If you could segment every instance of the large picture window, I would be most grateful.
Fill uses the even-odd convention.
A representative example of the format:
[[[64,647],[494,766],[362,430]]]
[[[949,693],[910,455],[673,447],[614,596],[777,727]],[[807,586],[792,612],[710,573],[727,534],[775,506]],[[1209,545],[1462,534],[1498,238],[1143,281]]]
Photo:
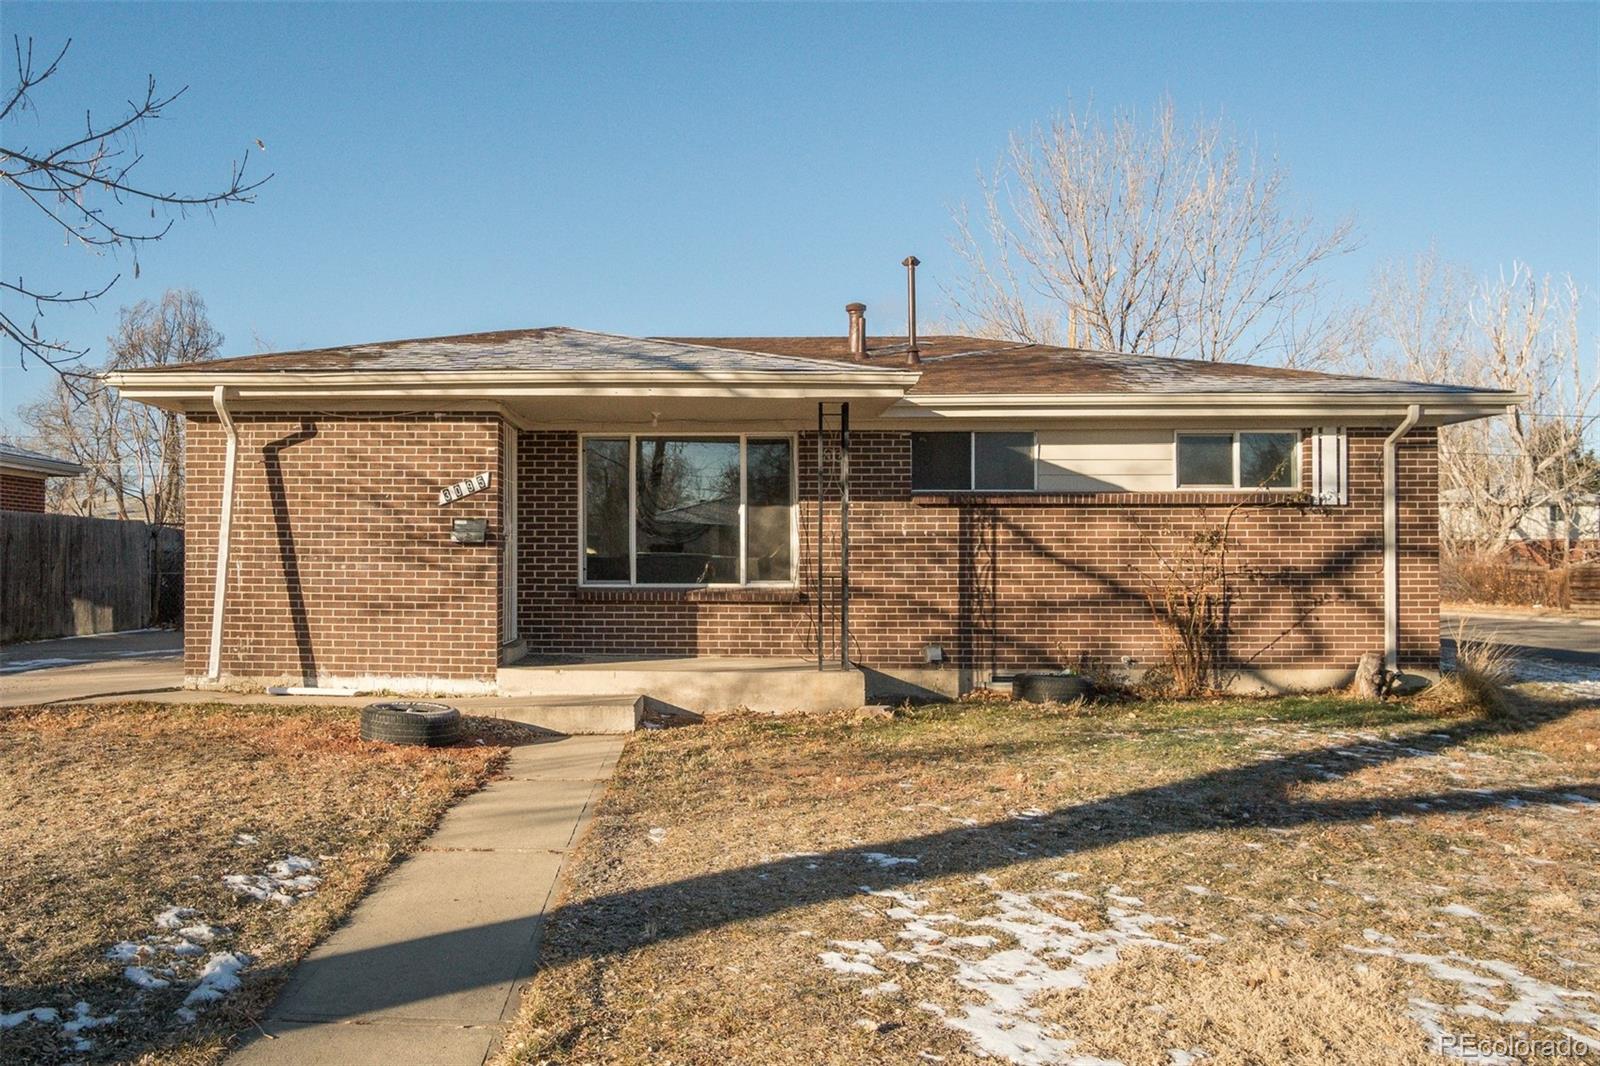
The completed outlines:
[[[1036,444],[1033,432],[921,432],[912,434],[912,491],[1031,491],[1035,489]]]
[[[1176,485],[1181,488],[1263,489],[1293,489],[1300,485],[1300,434],[1296,431],[1277,432],[1179,433],[1176,439]]]
[[[794,447],[791,437],[654,436],[585,437],[582,444],[583,538],[582,578],[585,583],[684,586],[791,582],[794,578]]]

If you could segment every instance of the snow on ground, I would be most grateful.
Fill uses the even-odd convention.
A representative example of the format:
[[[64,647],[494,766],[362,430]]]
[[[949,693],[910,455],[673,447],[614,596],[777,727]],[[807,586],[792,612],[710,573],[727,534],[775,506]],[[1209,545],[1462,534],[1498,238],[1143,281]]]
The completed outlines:
[[[236,894],[288,906],[304,896],[311,894],[321,882],[321,878],[312,873],[318,866],[313,859],[291,855],[269,865],[263,874],[227,874],[222,879],[225,885]]]
[[[949,1027],[965,1034],[975,1052],[1020,1064],[1066,1063],[1072,1066],[1103,1066],[1105,1060],[1074,1053],[1074,1040],[1055,1027],[1041,1021],[1032,1001],[1048,991],[1083,987],[1089,971],[1116,962],[1123,948],[1138,946],[1184,949],[1185,945],[1156,936],[1148,927],[1165,923],[1167,919],[1120,905],[1135,898],[1107,891],[1107,927],[1095,930],[1045,909],[1052,900],[1084,898],[1084,893],[1055,890],[1027,893],[997,889],[989,877],[976,879],[989,896],[983,913],[973,919],[931,910],[932,902],[902,891],[862,889],[864,893],[895,904],[873,914],[897,926],[892,938],[905,944],[904,950],[889,951],[879,939],[831,942],[829,946],[841,950],[818,953],[822,966],[849,979],[885,976],[882,965],[929,966],[943,971],[970,996],[954,1011],[929,1001],[917,1005]],[[900,989],[899,981],[887,980],[862,988],[864,997]]]
[[[872,905],[857,911],[888,926],[883,934],[858,940],[832,940],[816,957],[824,968],[857,985],[863,997],[876,997],[914,985],[916,971],[924,966],[944,975],[965,993],[956,1007],[924,1000],[916,1006],[964,1035],[973,1053],[1025,1066],[1050,1063],[1071,1066],[1110,1066],[1105,1060],[1079,1053],[1072,1034],[1044,1020],[1035,1002],[1046,993],[1084,987],[1092,970],[1115,964],[1127,948],[1145,947],[1182,951],[1192,959],[1203,946],[1225,940],[1215,934],[1157,932],[1176,921],[1150,912],[1115,884],[1094,895],[1077,890],[1007,891],[986,875],[977,877],[979,914],[967,918],[938,910],[933,899],[913,894],[914,888],[859,890]],[[1461,1003],[1437,1003],[1420,997],[1411,999],[1409,1013],[1434,1051],[1442,1054],[1463,1042],[1451,1039],[1450,1017],[1480,1018],[1525,1027],[1543,1027],[1551,1038],[1563,1037],[1600,1047],[1600,994],[1541,981],[1508,962],[1456,954],[1434,955],[1405,950],[1391,934],[1370,927],[1363,932],[1364,945],[1346,945],[1351,954],[1392,958],[1425,969],[1429,976],[1461,987]],[[1105,918],[1100,929],[1055,913],[1050,906],[1064,900],[1096,904]],[[1173,1066],[1202,1062],[1209,1054],[1203,1047],[1167,1049]],[[1480,913],[1463,904],[1440,905],[1439,912],[1466,921],[1482,921]],[[1475,1061],[1487,1064],[1514,1061],[1479,1056]],[[1077,880],[1073,873],[1056,874],[1057,881]]]
[[[1476,1018],[1523,1026],[1539,1025],[1600,1051],[1600,995],[1589,991],[1567,988],[1534,978],[1507,961],[1477,959],[1458,953],[1439,955],[1402,951],[1396,947],[1346,945],[1346,950],[1356,954],[1391,958],[1425,969],[1431,977],[1460,987],[1462,1000],[1453,1004],[1438,1003],[1421,997],[1412,997],[1410,1015],[1429,1037],[1431,1049],[1441,1054],[1452,1054],[1452,1048],[1462,1046],[1462,1040],[1452,1040],[1447,1020],[1451,1016]],[[1521,1060],[1492,1054],[1458,1053],[1454,1056],[1484,1063],[1515,1063]],[[1585,1026],[1592,1032],[1585,1034],[1572,1027]]]
[[[253,961],[250,955],[238,950],[209,950],[213,946],[234,936],[232,929],[206,921],[201,912],[192,907],[172,906],[155,913],[150,921],[156,930],[139,940],[124,940],[110,945],[102,955],[109,962],[123,965],[122,977],[135,991],[132,999],[121,1007],[136,1010],[142,993],[187,986],[189,990],[175,1016],[184,1025],[198,1018],[197,1007],[221,1000],[241,986],[241,972]],[[287,905],[315,890],[321,879],[312,873],[319,865],[312,859],[291,855],[270,864],[261,875],[226,875],[222,881],[244,897]],[[113,1023],[119,1014],[115,1011],[97,1017],[89,1003],[81,1001],[75,1006],[73,1016],[64,1020],[55,1007],[39,1007],[0,1015],[0,1031],[25,1023],[58,1025],[75,1052],[88,1052],[94,1047],[82,1031]],[[255,843],[254,838],[242,833],[236,843]]]

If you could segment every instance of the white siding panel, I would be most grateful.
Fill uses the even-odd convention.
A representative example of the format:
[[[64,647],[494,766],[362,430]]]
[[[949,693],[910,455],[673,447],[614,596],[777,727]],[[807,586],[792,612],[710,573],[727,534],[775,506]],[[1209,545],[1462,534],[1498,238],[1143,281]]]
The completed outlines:
[[[1037,436],[1039,456],[1038,491],[1059,493],[1106,491],[1170,491],[1174,483],[1172,431],[1162,429],[1101,429],[1088,430],[1040,431]]]

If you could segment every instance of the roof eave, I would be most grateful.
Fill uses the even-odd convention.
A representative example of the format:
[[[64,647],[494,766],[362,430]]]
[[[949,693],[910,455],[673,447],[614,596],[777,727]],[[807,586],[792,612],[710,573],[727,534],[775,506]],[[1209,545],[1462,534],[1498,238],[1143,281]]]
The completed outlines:
[[[1329,419],[1403,414],[1410,405],[1421,404],[1426,420],[1433,423],[1463,421],[1503,414],[1508,407],[1528,402],[1527,394],[1502,390],[1444,391],[1397,390],[1365,392],[1231,392],[1030,394],[914,394],[896,403],[882,416],[887,419],[958,418],[976,419],[1079,418],[1083,417],[1198,418],[1246,414],[1269,417]]]
[[[11,472],[20,472],[31,475],[54,476],[77,476],[87,472],[87,468],[79,464],[65,461],[41,460],[8,456],[0,459],[0,470]]]

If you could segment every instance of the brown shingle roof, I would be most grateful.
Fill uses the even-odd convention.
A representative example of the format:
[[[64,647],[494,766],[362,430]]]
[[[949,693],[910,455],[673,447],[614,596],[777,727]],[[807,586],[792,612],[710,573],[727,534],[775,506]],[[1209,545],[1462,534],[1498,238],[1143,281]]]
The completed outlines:
[[[854,370],[916,370],[922,375],[909,392],[923,396],[1135,394],[1153,395],[1281,393],[1355,395],[1444,393],[1466,395],[1484,391],[1458,386],[1404,382],[1256,365],[1205,362],[1147,355],[1134,355],[950,335],[921,338],[919,365],[907,366],[904,337],[868,337],[868,360],[852,361],[845,336],[797,337],[629,337],[561,327],[551,327],[390,341],[239,357],[139,371],[140,376],[171,372],[380,371],[443,373],[473,371],[644,372],[656,371],[825,373]]]
[[[906,368],[904,337],[868,337],[867,365],[921,370],[922,376],[909,392],[914,395],[1142,393],[1229,393],[1273,392],[1345,394],[1427,392],[1473,393],[1470,387],[1397,381],[1248,364],[1206,362],[1149,355],[1135,355],[948,335],[919,338],[920,364]],[[816,359],[851,361],[844,337],[675,337],[674,341]]]

